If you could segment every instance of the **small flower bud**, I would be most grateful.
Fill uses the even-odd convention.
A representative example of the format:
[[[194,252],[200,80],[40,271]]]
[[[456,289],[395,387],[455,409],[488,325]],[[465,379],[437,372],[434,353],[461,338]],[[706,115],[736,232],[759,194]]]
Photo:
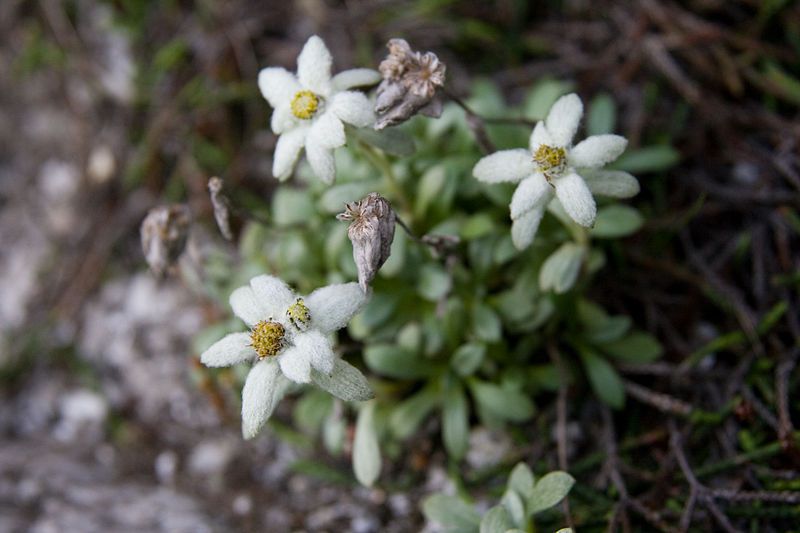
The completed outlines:
[[[433,52],[422,53],[413,51],[404,39],[391,39],[387,44],[390,53],[385,60],[381,62],[379,69],[384,79],[377,89],[377,97],[375,111],[379,118],[374,127],[378,130],[401,123],[418,113],[435,118],[441,115],[442,107],[441,99],[437,98],[437,92],[444,84],[446,67]]]
[[[208,186],[211,202],[213,207],[215,220],[220,231],[224,238],[229,241],[233,239],[233,234],[230,223],[230,202],[226,195],[222,194],[223,182],[219,177],[211,177],[208,182]]]
[[[351,221],[348,231],[348,235],[353,245],[353,256],[357,267],[360,288],[365,292],[378,271],[391,254],[391,246],[394,236],[396,215],[389,202],[374,191],[361,200],[346,205],[346,211],[336,216],[338,220]]]
[[[184,204],[175,204],[167,206],[159,206],[150,210],[141,225],[140,232],[142,247],[147,263],[154,274],[159,277],[164,276],[169,268],[173,266],[185,248],[192,219],[188,206]]]

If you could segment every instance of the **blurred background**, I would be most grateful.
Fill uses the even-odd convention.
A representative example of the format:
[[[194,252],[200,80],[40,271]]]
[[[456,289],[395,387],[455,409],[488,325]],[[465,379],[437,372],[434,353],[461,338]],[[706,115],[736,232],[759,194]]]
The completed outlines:
[[[467,97],[477,76],[492,79],[508,102],[519,102],[528,87],[544,78],[569,80],[584,99],[608,91],[619,106],[618,130],[635,148],[658,141],[673,148],[642,156],[642,193],[632,202],[649,216],[643,230],[620,245],[593,294],[599,302],[631,315],[638,326],[656,335],[667,348],[665,360],[637,377],[649,387],[649,401],[716,399],[737,416],[690,445],[730,447],[751,424],[756,444],[776,443],[754,468],[767,468],[793,489],[800,484],[792,415],[797,416],[795,365],[800,337],[800,216],[800,6],[785,0],[590,1],[308,0],[284,2],[189,0],[2,0],[0,14],[0,531],[421,531],[425,525],[417,502],[445,486],[447,465],[424,437],[406,452],[419,480],[413,487],[360,489],[349,476],[349,461],[332,459],[292,430],[284,408],[275,427],[250,443],[241,439],[238,415],[219,391],[209,387],[191,344],[196,333],[225,313],[174,278],[158,281],[145,268],[138,227],[149,208],[164,202],[188,202],[195,219],[192,248],[221,247],[205,185],[214,174],[245,193],[267,198],[273,186],[271,155],[276,139],[268,128],[270,111],[255,85],[259,68],[281,65],[294,70],[296,56],[309,35],[320,34],[334,54],[336,70],[360,66],[377,67],[390,37],[405,37],[415,49],[435,51],[447,65],[449,91]],[[679,372],[682,361],[712,354],[721,361],[710,374]],[[654,416],[646,398],[616,416],[621,434],[629,417]],[[764,531],[779,530],[797,515],[757,517]],[[592,439],[591,423],[581,427],[579,403],[571,427],[577,441]],[[551,435],[542,436],[538,458],[553,452]],[[643,523],[657,524],[665,502],[646,502],[656,517]],[[585,474],[582,482],[604,486],[598,468]],[[730,473],[727,481],[754,475],[744,468]],[[666,453],[670,446],[661,436],[651,444]],[[483,442],[488,453],[502,444]]]

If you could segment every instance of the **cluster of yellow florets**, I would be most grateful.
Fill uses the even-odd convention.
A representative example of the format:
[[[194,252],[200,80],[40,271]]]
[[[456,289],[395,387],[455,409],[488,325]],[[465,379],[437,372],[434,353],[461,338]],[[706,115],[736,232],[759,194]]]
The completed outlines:
[[[276,356],[284,348],[285,330],[284,326],[271,320],[265,321],[262,320],[255,325],[250,333],[251,345],[261,359],[268,357]]]
[[[291,109],[294,116],[300,119],[308,120],[317,112],[319,105],[319,97],[311,91],[307,90],[301,90],[295,94],[291,102]]]
[[[553,147],[542,144],[538,148],[533,155],[533,159],[543,174],[549,179],[553,174],[557,174],[563,171],[566,165],[566,152],[564,148],[560,147]]]
[[[303,298],[297,298],[294,304],[290,305],[287,309],[287,316],[292,325],[296,327],[297,329],[302,331],[306,330],[310,322],[311,318],[309,309],[305,304]]]

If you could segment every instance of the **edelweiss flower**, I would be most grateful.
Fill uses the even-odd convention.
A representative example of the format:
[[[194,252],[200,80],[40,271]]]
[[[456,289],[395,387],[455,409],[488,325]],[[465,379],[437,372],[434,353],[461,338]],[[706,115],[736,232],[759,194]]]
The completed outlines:
[[[489,183],[520,182],[511,200],[512,238],[517,248],[523,249],[532,242],[546,208],[555,195],[570,218],[582,226],[592,227],[596,216],[596,205],[592,194],[623,198],[631,197],[639,192],[638,180],[626,172],[601,170],[602,166],[615,160],[626,148],[627,140],[621,136],[609,134],[591,136],[572,147],[572,141],[583,113],[583,105],[576,93],[560,97],[551,108],[545,121],[537,123],[530,137],[529,150],[519,149],[503,150],[482,158],[473,169],[473,174],[478,180]]]
[[[252,329],[249,333],[232,333],[215,343],[201,355],[202,363],[210,367],[228,366],[247,361],[255,362],[246,380],[242,393],[242,421],[244,438],[253,438],[269,417],[282,394],[275,391],[279,388],[281,374],[293,382],[307,383],[313,380],[326,389],[337,362],[327,335],[345,326],[364,304],[367,298],[356,283],[332,285],[318,289],[305,298],[297,297],[285,283],[273,276],[261,275],[252,279],[249,285],[237,289],[230,295],[230,303],[234,313]]]
[[[282,68],[276,67],[264,68],[259,74],[258,84],[263,95],[274,109],[270,126],[274,133],[280,135],[274,155],[273,174],[280,180],[288,178],[291,174],[301,149],[305,147],[307,158],[315,174],[325,183],[331,183],[335,177],[333,149],[344,145],[346,141],[343,122],[362,127],[372,124],[375,118],[369,101],[363,93],[345,90],[353,87],[374,84],[380,80],[379,72],[369,69],[354,69],[344,71],[331,78],[332,57],[321,38],[313,35],[306,43],[297,60],[298,66],[297,76]]]

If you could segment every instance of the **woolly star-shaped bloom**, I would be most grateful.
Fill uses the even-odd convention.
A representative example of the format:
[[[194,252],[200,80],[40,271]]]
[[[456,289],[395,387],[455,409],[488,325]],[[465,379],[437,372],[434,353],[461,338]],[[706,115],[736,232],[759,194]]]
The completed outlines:
[[[596,216],[596,206],[593,194],[622,198],[631,197],[639,192],[638,180],[626,172],[601,170],[604,165],[615,160],[626,148],[627,140],[621,136],[609,134],[591,136],[572,147],[572,142],[583,113],[583,105],[577,94],[569,94],[558,99],[551,108],[545,120],[537,123],[531,135],[528,149],[503,150],[482,158],[473,169],[473,174],[478,180],[489,183],[520,182],[511,199],[512,239],[517,248],[523,249],[533,241],[545,209],[553,198],[557,197],[569,217],[583,227],[592,227]]]
[[[332,183],[335,177],[333,149],[344,145],[346,141],[343,122],[359,127],[371,125],[375,118],[369,101],[363,93],[346,90],[355,87],[375,84],[381,79],[380,74],[372,69],[358,69],[346,70],[331,78],[332,57],[322,39],[313,35],[306,43],[297,60],[298,69],[297,76],[280,67],[264,68],[259,74],[258,84],[263,95],[274,109],[271,121],[271,127],[274,133],[280,135],[274,154],[273,175],[282,181],[291,175],[301,149],[305,146],[306,156],[315,174],[325,183]]]
[[[327,335],[345,326],[366,302],[366,296],[356,283],[332,285],[318,289],[305,298],[297,297],[285,283],[273,276],[261,275],[252,279],[249,285],[237,289],[230,295],[230,304],[235,314],[251,328],[250,333],[231,333],[214,344],[201,355],[202,363],[210,367],[222,367],[244,362],[255,362],[248,375],[242,391],[242,421],[244,438],[251,438],[256,435],[282,397],[281,375],[297,383],[315,382],[327,390],[334,370],[339,366]],[[345,373],[353,367],[346,365]]]

